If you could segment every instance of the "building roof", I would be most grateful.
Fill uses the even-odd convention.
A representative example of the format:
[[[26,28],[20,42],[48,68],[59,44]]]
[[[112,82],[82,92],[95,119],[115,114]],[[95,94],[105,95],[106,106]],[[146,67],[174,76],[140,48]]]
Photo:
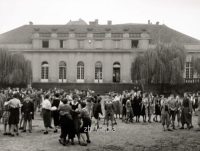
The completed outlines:
[[[0,34],[0,44],[24,44],[31,43],[32,39],[31,40],[32,35],[35,31],[35,29],[39,29],[39,32],[46,33],[50,33],[54,28],[59,33],[67,33],[71,31],[73,31],[76,33],[84,33],[89,31],[95,33],[100,33],[104,32],[105,33],[109,31],[109,32],[118,33],[122,33],[126,31],[130,33],[140,33],[144,31],[148,32],[150,34],[151,42],[152,44],[158,42],[158,41],[167,43],[175,41],[179,43],[188,44],[200,44],[200,40],[198,40],[168,27],[166,25],[146,24],[127,24],[105,25],[97,25],[77,24],[72,24],[70,23],[66,25],[24,25],[22,26],[2,34]]]
[[[71,20],[66,24],[69,25],[87,25],[87,24],[84,20],[80,19],[77,21],[71,21]]]

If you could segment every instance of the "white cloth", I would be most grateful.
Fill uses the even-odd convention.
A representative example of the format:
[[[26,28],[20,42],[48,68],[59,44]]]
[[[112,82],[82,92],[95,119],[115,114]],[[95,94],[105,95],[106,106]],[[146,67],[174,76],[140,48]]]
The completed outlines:
[[[49,100],[48,99],[44,99],[44,101],[42,103],[42,108],[45,109],[51,110],[51,104]]]
[[[21,103],[19,99],[15,98],[12,99],[7,102],[10,106],[10,107],[15,108],[20,108],[21,107]],[[6,104],[5,103],[5,105],[6,105]]]

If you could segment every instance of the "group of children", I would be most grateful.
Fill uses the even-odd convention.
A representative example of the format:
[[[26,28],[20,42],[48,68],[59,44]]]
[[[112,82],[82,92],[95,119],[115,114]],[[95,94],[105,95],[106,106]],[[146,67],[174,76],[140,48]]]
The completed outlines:
[[[34,114],[37,110],[40,111],[43,119],[45,129],[44,134],[48,134],[50,128],[52,128],[51,124],[52,118],[54,125],[54,132],[57,133],[59,127],[61,131],[59,142],[63,145],[70,143],[73,145],[75,136],[77,136],[78,142],[81,145],[86,145],[91,142],[89,134],[93,116],[95,120],[94,131],[100,129],[100,117],[104,118],[104,122],[107,126],[107,130],[109,130],[109,121],[111,126],[111,130],[115,132],[114,125],[117,124],[116,119],[119,117],[123,122],[127,123],[140,122],[140,117],[143,116],[143,122],[151,123],[152,119],[156,122],[161,122],[164,130],[169,130],[176,129],[175,122],[177,118],[178,128],[181,122],[181,129],[184,129],[184,125],[187,124],[187,128],[189,129],[193,127],[192,122],[192,113],[197,109],[198,117],[198,123],[200,127],[200,99],[199,95],[193,95],[189,96],[186,92],[182,98],[177,95],[176,97],[172,94],[167,97],[155,95],[151,93],[143,93],[140,91],[125,91],[121,94],[117,93],[110,93],[102,96],[98,95],[94,95],[92,91],[79,91],[77,90],[69,92],[60,89],[48,90],[48,91],[28,89],[9,89],[5,90],[2,90],[0,94],[0,111],[4,127],[4,135],[8,135],[12,136],[19,135],[18,126],[19,124],[22,132],[26,132],[27,122],[28,124],[28,132],[32,134],[32,121],[34,118]]]

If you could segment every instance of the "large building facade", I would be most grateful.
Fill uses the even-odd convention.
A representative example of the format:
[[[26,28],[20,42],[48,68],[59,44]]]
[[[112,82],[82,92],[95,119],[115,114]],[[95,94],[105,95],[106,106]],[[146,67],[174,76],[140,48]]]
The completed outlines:
[[[193,72],[191,64],[191,55],[200,55],[200,41],[178,32],[164,25],[159,25],[159,23],[153,24],[150,23],[146,24],[127,24],[113,25],[109,20],[107,25],[99,25],[97,20],[88,24],[81,19],[77,21],[71,21],[64,25],[33,25],[31,22],[29,25],[25,25],[0,35],[0,47],[6,48],[13,53],[21,53],[32,62],[32,72],[33,74],[32,83],[132,83],[131,74],[131,65],[137,55],[146,51],[151,48],[155,48],[158,42],[169,43],[175,41],[184,45],[187,51],[186,67],[184,75],[186,82],[192,82],[191,79],[198,78]]]

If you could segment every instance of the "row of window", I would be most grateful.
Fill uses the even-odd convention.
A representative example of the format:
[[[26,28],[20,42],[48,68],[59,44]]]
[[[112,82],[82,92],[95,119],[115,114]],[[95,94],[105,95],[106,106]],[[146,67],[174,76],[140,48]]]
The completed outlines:
[[[99,61],[95,63],[95,70],[94,81],[99,83],[103,82],[103,72],[102,67],[103,69],[102,63]],[[66,82],[67,80],[66,74],[67,70],[67,66],[66,62],[62,61],[60,61],[59,64],[59,76],[58,78],[59,82]],[[41,65],[41,82],[48,82],[49,76],[49,65],[47,61],[43,61]],[[77,82],[84,82],[85,77],[84,72],[84,62],[80,61],[77,64]],[[113,82],[120,82],[120,64],[119,62],[115,62],[113,65]]]
[[[93,37],[96,38],[104,38],[106,37],[106,33],[93,33]],[[111,33],[111,38],[123,38],[123,33]],[[139,33],[129,33],[129,38],[140,38],[141,36],[141,34]],[[75,37],[78,38],[85,38],[87,37],[87,33],[75,33]],[[65,38],[69,37],[69,33],[57,33],[57,37],[65,37]],[[39,33],[40,37],[51,37],[51,33]]]
[[[103,47],[103,41],[101,40],[96,40],[95,43],[95,48],[98,49],[102,49]],[[138,48],[138,46],[139,40],[131,40],[131,48]],[[49,48],[49,40],[42,40],[42,48]],[[113,40],[114,48],[115,49],[121,48],[120,47],[120,40]],[[80,49],[84,48],[84,40],[79,40],[77,41],[78,43],[78,48],[82,48]],[[59,48],[64,48],[64,41],[66,40],[59,40]],[[89,42],[90,43],[91,43],[90,39]]]

